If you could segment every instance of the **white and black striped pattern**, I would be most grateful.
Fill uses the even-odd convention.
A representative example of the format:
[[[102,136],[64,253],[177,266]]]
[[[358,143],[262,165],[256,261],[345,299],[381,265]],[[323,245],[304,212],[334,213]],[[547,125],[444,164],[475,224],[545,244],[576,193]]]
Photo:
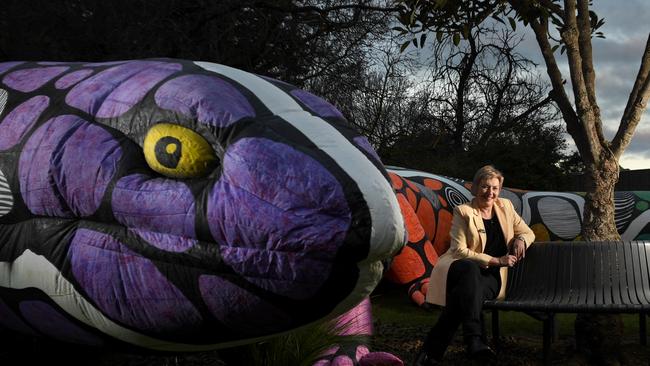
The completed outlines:
[[[8,183],[4,174],[0,169],[0,218],[10,212],[13,206],[13,199],[11,191]]]
[[[5,108],[8,97],[8,94],[6,90],[2,89],[0,89],[0,114],[1,116]]]
[[[615,192],[614,202],[615,208],[615,221],[617,229],[620,233],[625,230],[628,224],[632,221],[632,217],[634,210],[636,202],[635,201],[635,195],[631,192]]]

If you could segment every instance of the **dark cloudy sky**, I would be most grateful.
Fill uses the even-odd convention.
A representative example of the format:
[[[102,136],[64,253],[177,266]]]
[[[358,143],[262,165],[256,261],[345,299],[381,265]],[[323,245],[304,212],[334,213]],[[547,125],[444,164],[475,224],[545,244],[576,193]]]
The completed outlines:
[[[593,43],[596,74],[597,97],[603,119],[606,138],[612,139],[617,129],[630,92],[640,65],[643,50],[650,34],[650,0],[594,0],[593,10],[601,17],[605,19],[605,24],[601,29],[607,39],[594,39]],[[634,138],[620,161],[622,167],[630,169],[650,169],[650,112],[646,110],[637,128]],[[539,63],[541,72],[545,73],[545,68],[533,35],[531,31],[526,35],[527,41],[519,51]],[[568,68],[565,59],[557,59],[563,67],[565,79],[569,79]],[[567,136],[572,145],[571,137]]]

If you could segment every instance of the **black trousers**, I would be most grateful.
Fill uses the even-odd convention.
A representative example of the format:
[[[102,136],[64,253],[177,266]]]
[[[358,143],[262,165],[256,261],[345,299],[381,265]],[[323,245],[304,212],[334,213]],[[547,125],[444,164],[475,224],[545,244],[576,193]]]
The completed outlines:
[[[449,270],[447,280],[446,306],[440,315],[437,322],[428,333],[423,346],[425,351],[431,356],[441,360],[458,327],[462,323],[463,334],[466,339],[473,336],[481,336],[481,319],[482,305],[484,300],[497,298],[501,283],[498,268],[481,269],[477,263],[468,259],[461,259],[452,263]]]

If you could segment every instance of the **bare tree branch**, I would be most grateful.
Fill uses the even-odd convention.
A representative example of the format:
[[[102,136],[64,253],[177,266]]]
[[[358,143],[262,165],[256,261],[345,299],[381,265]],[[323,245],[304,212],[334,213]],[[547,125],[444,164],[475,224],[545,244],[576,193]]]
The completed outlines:
[[[561,36],[566,47],[570,74],[572,82],[575,103],[581,127],[590,157],[594,161],[599,161],[603,147],[596,131],[594,120],[594,112],[588,96],[583,73],[583,64],[579,44],[579,30],[576,17],[576,0],[565,0],[565,10],[564,27],[561,31]],[[583,158],[586,156],[582,154]]]
[[[590,156],[586,153],[590,150],[584,136],[580,132],[580,123],[576,114],[564,89],[564,79],[554,56],[552,47],[548,39],[548,21],[545,17],[540,19],[531,21],[531,26],[536,36],[536,39],[547,67],[547,72],[553,88],[552,95],[559,108],[567,127],[567,131],[573,138],[579,151],[583,157]]]
[[[601,145],[606,146],[607,143],[603,134],[600,110],[597,104],[595,88],[596,88],[595,73],[593,65],[593,58],[591,32],[592,32],[589,10],[589,0],[578,0],[578,8],[577,23],[579,35],[579,48],[582,66],[582,73],[584,77],[585,89],[594,115],[595,131]]]
[[[636,78],[634,86],[631,92],[617,132],[612,142],[612,150],[616,157],[620,157],[629,144],[642,115],[647,105],[650,94],[650,35],[649,35],[642,58],[641,65]]]
[[[509,121],[507,122],[511,124],[515,124],[517,123],[521,120],[527,118],[529,115],[543,107],[544,105],[549,104],[552,100],[553,102],[553,98],[552,94],[549,94],[546,98],[536,104],[532,106],[522,113],[518,115]]]
[[[470,52],[464,55],[463,59],[460,65],[461,69],[459,83],[457,90],[457,97],[455,109],[455,131],[453,139],[454,145],[459,151],[463,150],[463,139],[465,128],[467,124],[464,111],[465,107],[465,93],[468,89],[467,85],[470,80],[471,72],[478,54],[474,37],[470,37],[468,40],[470,47]]]

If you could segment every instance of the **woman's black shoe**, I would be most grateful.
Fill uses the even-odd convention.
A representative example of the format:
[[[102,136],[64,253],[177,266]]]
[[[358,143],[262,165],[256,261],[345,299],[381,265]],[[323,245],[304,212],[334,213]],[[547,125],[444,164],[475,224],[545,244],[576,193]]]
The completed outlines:
[[[430,356],[425,352],[424,351],[420,351],[416,357],[414,364],[414,366],[435,366],[439,365],[440,361],[437,360]]]
[[[487,359],[495,357],[494,351],[486,344],[483,341],[479,336],[474,336],[476,337],[471,337],[466,341],[467,345],[467,351],[472,358],[479,358],[483,359],[487,358]]]

